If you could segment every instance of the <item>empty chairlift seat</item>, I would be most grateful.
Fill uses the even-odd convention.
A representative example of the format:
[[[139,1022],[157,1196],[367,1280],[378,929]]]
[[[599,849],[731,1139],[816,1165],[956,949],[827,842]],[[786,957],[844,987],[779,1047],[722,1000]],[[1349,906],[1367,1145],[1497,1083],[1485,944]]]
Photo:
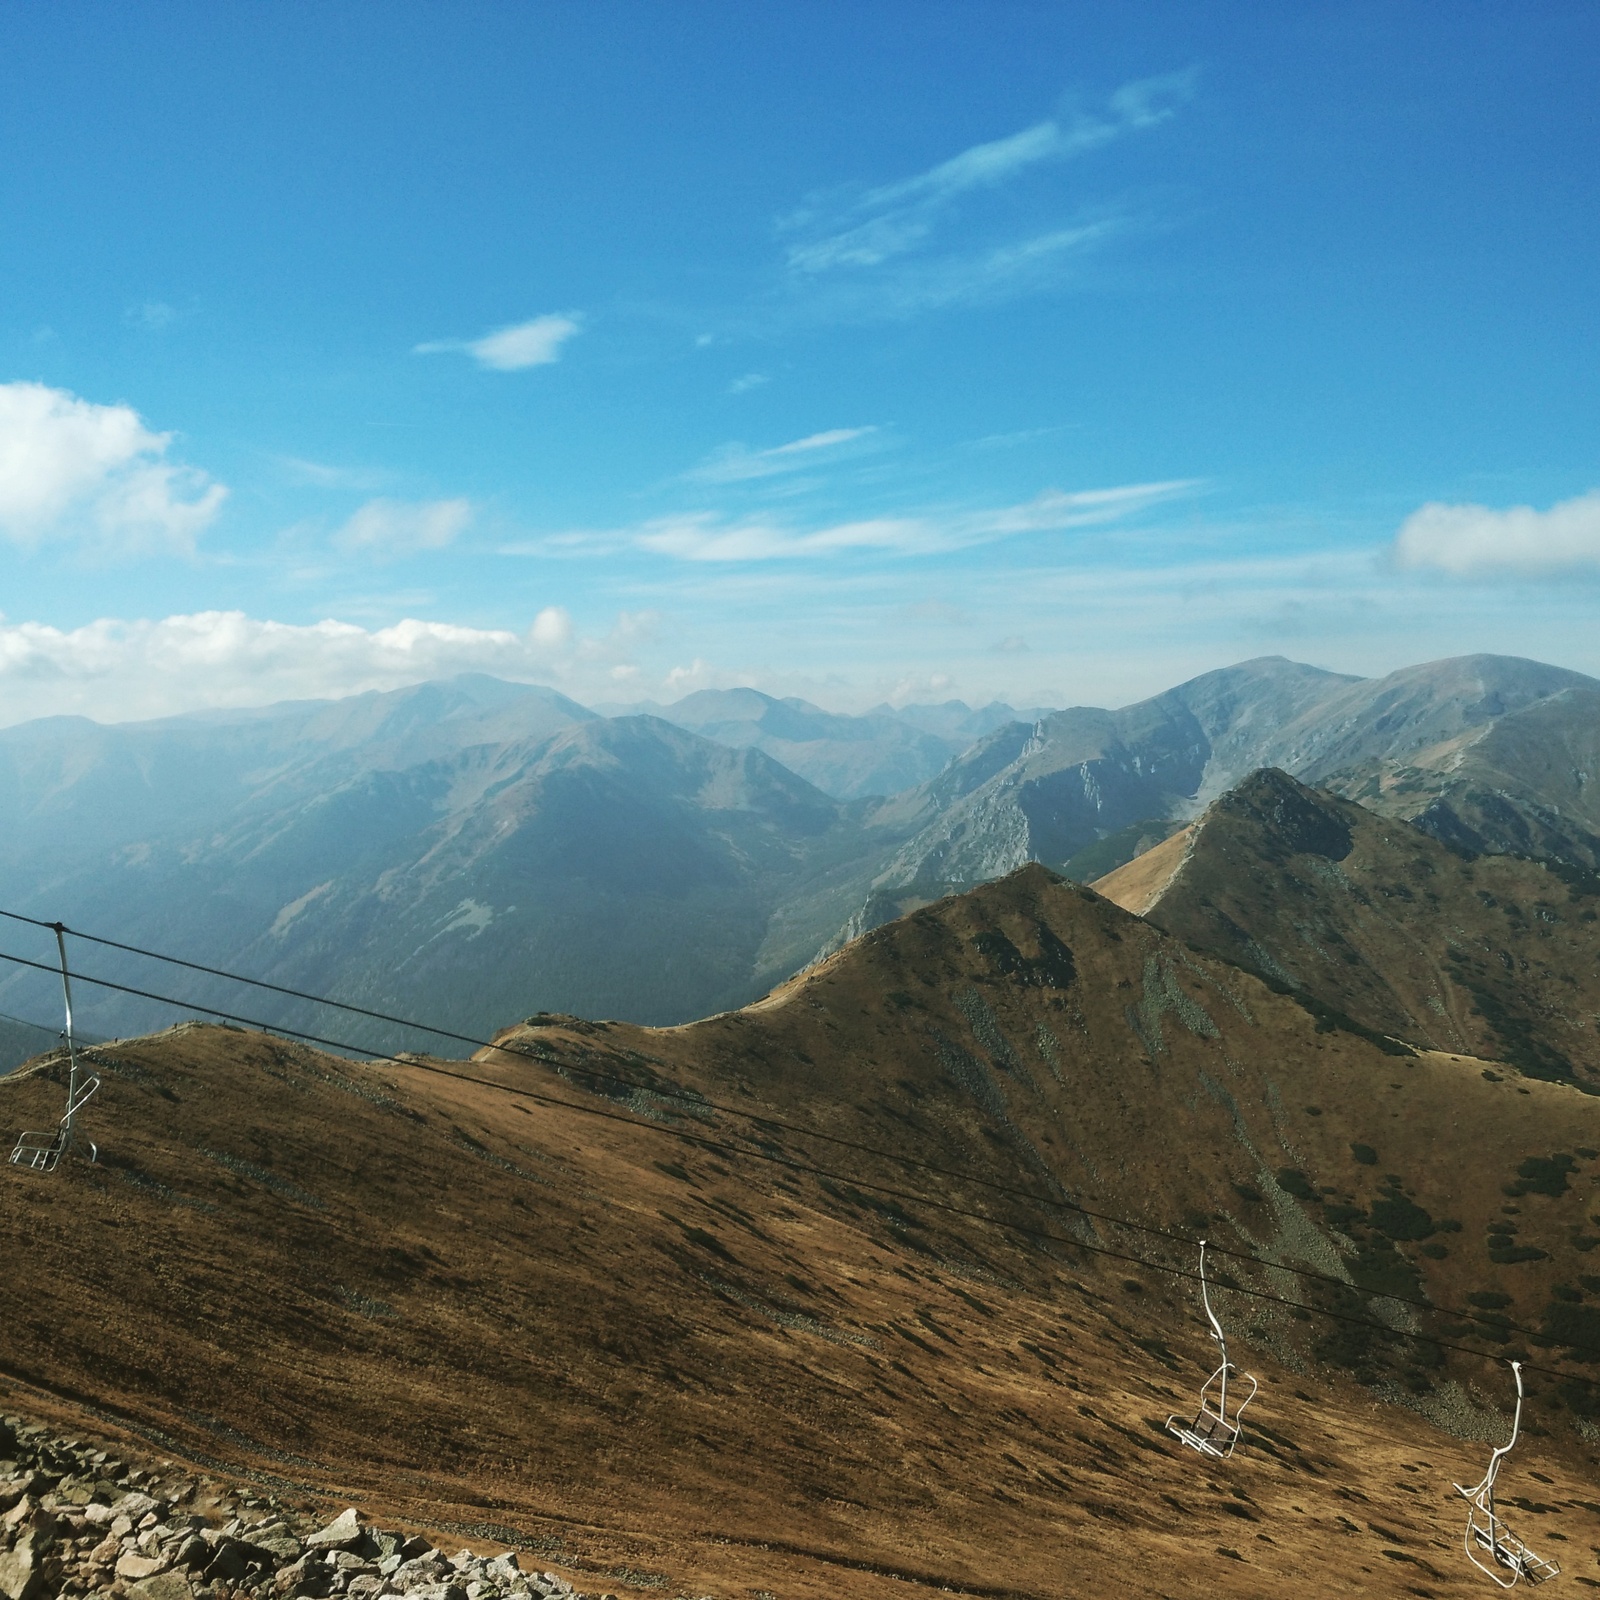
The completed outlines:
[[[1229,1360],[1224,1332],[1210,1305],[1205,1263],[1207,1241],[1200,1241],[1200,1279],[1203,1304],[1212,1337],[1220,1348],[1222,1362],[1201,1387],[1197,1409],[1192,1417],[1185,1413],[1168,1416],[1166,1430],[1187,1446],[1208,1457],[1221,1460],[1231,1456],[1240,1438],[1242,1414],[1257,1392],[1258,1384],[1253,1375],[1239,1372]],[[1230,1414],[1230,1381],[1234,1386],[1233,1408]],[[1236,1398],[1245,1383],[1249,1387],[1242,1400]]]

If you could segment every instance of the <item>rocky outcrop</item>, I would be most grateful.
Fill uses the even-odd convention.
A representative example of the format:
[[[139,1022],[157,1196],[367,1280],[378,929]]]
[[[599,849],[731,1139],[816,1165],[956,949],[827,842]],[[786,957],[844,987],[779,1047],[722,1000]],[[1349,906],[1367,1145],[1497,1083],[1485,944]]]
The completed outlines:
[[[363,1600],[402,1595],[409,1600],[588,1600],[568,1580],[553,1572],[524,1571],[514,1551],[487,1556],[465,1549],[449,1556],[420,1535],[379,1529],[352,1507],[325,1525],[249,1491],[202,1497],[197,1483],[179,1476],[156,1475],[91,1446],[60,1439],[15,1417],[0,1418],[0,1600],[55,1600],[59,1597],[109,1596],[119,1600],[321,1600],[338,1595]]]

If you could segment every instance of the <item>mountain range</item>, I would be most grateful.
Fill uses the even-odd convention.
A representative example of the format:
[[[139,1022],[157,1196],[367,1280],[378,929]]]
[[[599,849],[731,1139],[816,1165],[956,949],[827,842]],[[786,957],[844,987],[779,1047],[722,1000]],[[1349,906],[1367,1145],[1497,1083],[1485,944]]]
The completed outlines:
[[[602,716],[552,691],[474,676],[383,694],[110,726],[61,717],[0,730],[0,907],[477,1036],[495,1021],[545,1010],[672,1024],[746,1003],[857,933],[1035,860],[1078,880],[1096,879],[1182,828],[1253,770],[1272,766],[1409,824],[1462,852],[1518,852],[1592,870],[1600,857],[1600,804],[1591,799],[1600,767],[1600,682],[1517,658],[1469,656],[1363,681],[1272,657],[1209,673],[1131,707],[1012,714],[1008,707],[923,706],[850,718],[743,690],[700,694],[654,713]],[[86,972],[183,1001],[179,1007],[84,988],[82,1023],[107,1037],[146,1030],[198,1004],[320,1033],[328,1020],[318,1009],[190,973],[178,978],[119,950],[83,954]],[[23,968],[0,979],[0,1008],[48,1026],[59,1009],[49,976]],[[334,1036],[381,1048],[426,1047],[428,1038],[362,1020]],[[49,965],[53,940],[17,924],[5,950]],[[893,795],[863,791],[935,768]]]

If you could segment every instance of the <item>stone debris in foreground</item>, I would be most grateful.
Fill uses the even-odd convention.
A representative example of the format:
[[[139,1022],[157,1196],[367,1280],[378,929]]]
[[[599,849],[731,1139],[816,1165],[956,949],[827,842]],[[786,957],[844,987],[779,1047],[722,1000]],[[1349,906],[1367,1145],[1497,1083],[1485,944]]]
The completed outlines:
[[[180,1474],[157,1477],[90,1446],[57,1439],[13,1416],[0,1418],[0,1600],[58,1600],[62,1597],[107,1596],[122,1600],[316,1600],[338,1595],[363,1600],[402,1595],[408,1600],[594,1600],[553,1572],[524,1572],[513,1551],[486,1558],[466,1549],[449,1556],[419,1536],[379,1530],[352,1507],[327,1524],[248,1493],[224,1494],[209,1516],[197,1511],[198,1485]]]

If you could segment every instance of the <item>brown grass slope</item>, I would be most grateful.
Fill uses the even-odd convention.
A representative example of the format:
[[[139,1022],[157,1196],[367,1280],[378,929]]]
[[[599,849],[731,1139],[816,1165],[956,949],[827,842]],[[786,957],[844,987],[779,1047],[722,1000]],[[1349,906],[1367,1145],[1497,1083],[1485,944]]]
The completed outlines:
[[[1427,1048],[1453,1050],[1510,1062],[1529,1075],[1600,1090],[1600,879],[1507,855],[1469,858],[1413,829],[1267,768],[1208,807],[1179,850],[1171,841],[1096,883],[1097,890],[1190,944],[1328,1006],[1371,1029]]]
[[[1600,1103],[1438,1052],[1400,1059],[1036,866],[877,931],[755,1007],[670,1031],[540,1018],[473,1063],[353,1065],[263,1036],[197,1025],[96,1052],[106,1085],[90,1120],[104,1157],[44,1181],[0,1173],[0,1359],[8,1402],[116,1418],[191,1459],[224,1461],[423,1525],[511,1529],[554,1564],[670,1595],[874,1596],[951,1590],[1004,1596],[1481,1593],[1462,1557],[1451,1477],[1473,1481],[1506,1422],[1504,1366],[1250,1297],[1249,1289],[1585,1374],[1571,1346],[1600,1347],[1590,1214],[1600,1173]],[[1600,1581],[1593,1389],[1535,1377],[1529,1437],[1504,1481],[1526,1538],[1589,1582]],[[1196,1229],[1267,1264],[1229,1262],[1217,1306],[1264,1387],[1234,1462],[1206,1465],[1160,1431],[1211,1365],[1191,1285],[1119,1256],[1190,1268],[1189,1246],[1083,1218],[1065,1200],[1163,1228]],[[61,1094],[49,1065],[0,1083],[0,1129],[47,1125]],[[1373,1298],[1383,1288],[1454,1308],[1476,1293],[1497,1327]],[[1309,1265],[1341,1282],[1305,1283],[1282,1266]],[[684,1101],[685,1090],[768,1121]]]

